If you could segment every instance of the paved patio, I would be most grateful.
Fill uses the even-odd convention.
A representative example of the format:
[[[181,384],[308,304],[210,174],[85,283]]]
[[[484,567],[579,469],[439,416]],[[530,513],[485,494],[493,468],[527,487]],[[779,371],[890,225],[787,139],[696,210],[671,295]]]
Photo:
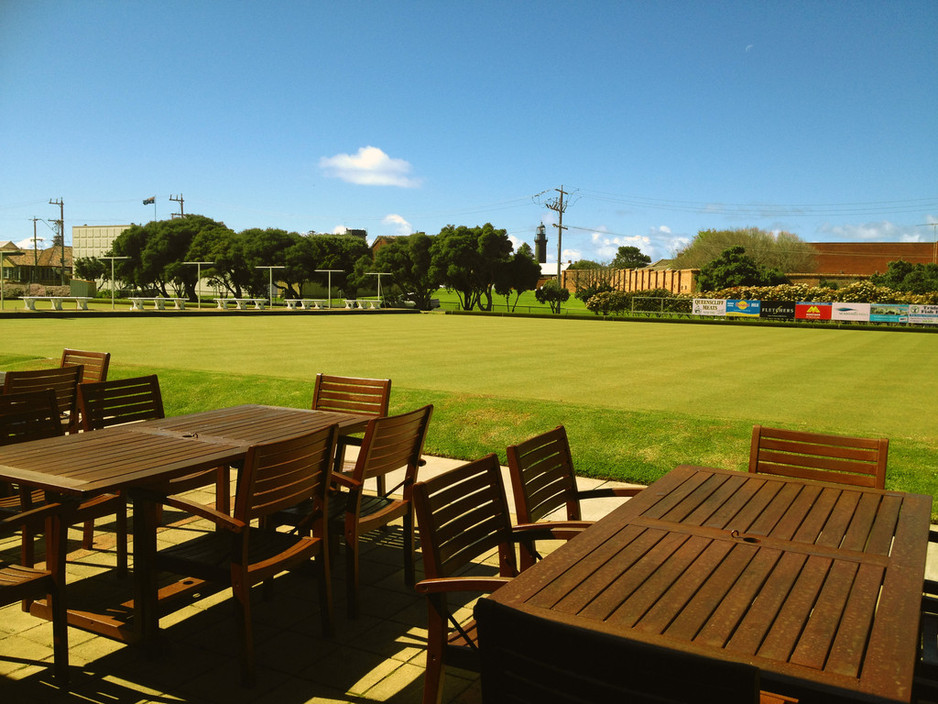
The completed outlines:
[[[400,525],[372,534],[362,552],[362,618],[351,621],[346,616],[343,555],[339,555],[333,573],[336,633],[332,639],[321,635],[315,579],[302,573],[286,574],[277,579],[274,598],[265,602],[259,593],[253,604],[258,671],[258,687],[248,690],[239,686],[238,643],[229,589],[198,601],[160,620],[163,637],[159,654],[153,659],[138,648],[73,628],[69,629],[71,680],[68,693],[56,688],[51,678],[51,624],[22,612],[19,604],[0,608],[0,702],[132,704],[143,703],[250,703],[388,702],[404,704],[421,701],[425,653],[426,602],[403,584]],[[115,552],[110,530],[96,530],[96,551],[81,551],[79,529],[70,531],[69,592],[70,606],[83,602],[83,594],[110,595],[108,603],[119,603],[130,598],[131,580],[114,576]],[[481,699],[477,674],[450,668],[446,673],[444,702],[477,704]],[[173,523],[184,516],[166,512],[163,523],[175,525],[160,532],[159,540],[165,544],[184,539],[208,525],[199,521]],[[421,471],[422,477],[459,465],[459,461],[430,457]],[[0,549],[5,559],[17,559],[18,537],[0,540]],[[591,516],[600,516],[621,500],[611,499],[587,503]],[[479,574],[497,574],[494,555],[476,567]],[[193,500],[208,503],[214,498],[208,490],[192,493]],[[422,575],[422,562],[417,558],[418,580]]]
[[[69,629],[71,680],[69,691],[62,691],[51,682],[51,624],[22,612],[18,604],[0,608],[0,702],[50,704],[226,703],[293,704],[340,702],[409,704],[421,701],[424,660],[426,609],[424,601],[403,584],[400,525],[370,535],[362,553],[362,617],[356,621],[346,618],[343,555],[339,555],[333,575],[337,635],[328,639],[321,635],[315,579],[299,572],[277,578],[274,598],[265,602],[259,593],[254,602],[255,645],[258,659],[258,687],[248,690],[240,686],[237,662],[238,642],[228,590],[195,602],[160,620],[163,637],[159,654],[151,658],[140,649],[73,628]],[[112,532],[97,531],[95,551],[73,551],[69,561],[70,600],[78,602],[86,591],[110,596],[108,604],[130,599],[131,579],[119,580],[113,573],[115,558]],[[456,704],[480,704],[481,698],[478,675],[450,667],[445,680],[444,701]],[[184,539],[207,524],[178,521],[183,515],[166,512],[164,523],[178,522],[158,536],[166,544]],[[585,518],[598,518],[622,500],[610,499],[584,503]],[[425,476],[457,466],[459,461],[430,457],[420,473]],[[0,551],[5,559],[17,559],[18,537],[0,540]],[[494,555],[474,568],[481,574],[496,574]],[[192,496],[195,501],[211,502],[212,494],[205,490]],[[79,530],[71,529],[70,548],[79,546]],[[930,554],[929,573],[935,575],[937,560]],[[598,485],[602,483],[581,479],[581,484]],[[423,571],[418,557],[418,580]]]

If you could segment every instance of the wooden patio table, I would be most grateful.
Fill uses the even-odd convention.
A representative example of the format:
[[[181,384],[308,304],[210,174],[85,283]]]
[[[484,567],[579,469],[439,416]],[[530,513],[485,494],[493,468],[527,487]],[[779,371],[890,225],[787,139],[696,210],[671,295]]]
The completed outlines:
[[[153,490],[167,480],[214,467],[241,463],[249,445],[312,431],[337,423],[342,434],[363,431],[370,417],[353,414],[247,404],[236,407],[178,416],[0,447],[0,480],[21,483],[51,492],[61,499],[81,500],[100,493],[125,490],[133,504],[133,601],[109,608],[107,615],[69,609],[69,624],[126,642],[153,641],[157,633],[161,596],[178,598],[200,587],[198,580],[185,580],[185,588],[158,589],[156,573],[150,568],[156,547],[158,505],[162,495]],[[46,618],[52,618],[45,602],[34,602],[30,612]]]
[[[760,669],[763,689],[800,698],[802,703],[846,701],[909,702],[911,695],[932,497],[692,466],[678,467],[488,597],[540,617],[709,657],[750,663]]]

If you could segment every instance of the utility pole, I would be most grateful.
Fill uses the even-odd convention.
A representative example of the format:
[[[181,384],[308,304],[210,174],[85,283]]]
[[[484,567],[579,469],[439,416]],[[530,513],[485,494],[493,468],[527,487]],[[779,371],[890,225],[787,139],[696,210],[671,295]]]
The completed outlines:
[[[61,198],[54,200],[50,199],[49,204],[54,205],[58,205],[60,209],[60,216],[57,222],[58,226],[58,233],[60,249],[61,276],[60,281],[61,285],[65,286],[65,273],[66,269],[65,260],[64,229],[64,204]]]
[[[171,217],[184,217],[184,201],[183,194],[179,193],[181,194],[177,196],[170,195],[169,200],[180,203],[180,213],[178,214],[173,213]]]
[[[564,196],[569,194],[563,190],[563,185],[558,189],[553,189],[560,193],[558,197],[545,203],[546,207],[558,213],[558,222],[553,225],[558,229],[557,248],[557,280],[558,286],[563,286],[563,282],[561,276],[562,234],[563,230],[568,228],[563,226],[563,215],[569,202],[568,200],[565,204]],[[560,304],[558,300],[558,313]]]

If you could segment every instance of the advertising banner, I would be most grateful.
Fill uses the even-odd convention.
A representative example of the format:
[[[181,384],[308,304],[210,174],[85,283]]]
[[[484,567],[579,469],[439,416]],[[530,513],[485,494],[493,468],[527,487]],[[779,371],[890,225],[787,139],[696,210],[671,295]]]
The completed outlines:
[[[760,312],[760,318],[774,320],[794,320],[795,316],[795,302],[791,301],[761,301]]]
[[[870,322],[884,322],[901,323],[908,322],[909,308],[909,304],[892,304],[872,303],[870,309]]]
[[[831,320],[832,314],[832,303],[804,302],[796,303],[795,315],[796,319],[803,320]]]
[[[929,324],[938,324],[938,305],[929,305],[909,304],[908,323]]]
[[[723,299],[694,299],[692,311],[694,315],[715,316],[722,316],[726,315],[726,301]]]
[[[868,322],[870,319],[870,303],[847,303],[841,302],[833,304],[832,309],[832,319],[842,321]]]
[[[736,317],[759,317],[760,313],[760,300],[727,299],[726,304],[726,315]]]

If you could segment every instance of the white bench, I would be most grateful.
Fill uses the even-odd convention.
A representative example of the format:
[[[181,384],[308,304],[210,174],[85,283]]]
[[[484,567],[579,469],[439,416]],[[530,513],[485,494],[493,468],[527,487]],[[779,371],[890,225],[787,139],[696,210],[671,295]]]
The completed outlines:
[[[71,296],[24,296],[22,299],[27,310],[36,310],[36,301],[50,301],[53,310],[63,310],[63,301],[75,301],[77,310],[88,310],[88,301],[93,300],[93,297]]]
[[[167,302],[172,302],[176,310],[185,310],[185,298],[146,297],[130,297],[131,303],[131,310],[144,310],[145,306],[145,302],[152,302],[156,310],[164,310]]]
[[[346,309],[365,309],[367,308],[372,310],[380,308],[381,303],[380,299],[344,299]]]
[[[253,303],[256,310],[263,310],[268,299],[263,298],[217,298],[215,299],[218,309],[226,310],[228,306],[228,302],[232,302],[237,310],[246,310],[249,304]]]

